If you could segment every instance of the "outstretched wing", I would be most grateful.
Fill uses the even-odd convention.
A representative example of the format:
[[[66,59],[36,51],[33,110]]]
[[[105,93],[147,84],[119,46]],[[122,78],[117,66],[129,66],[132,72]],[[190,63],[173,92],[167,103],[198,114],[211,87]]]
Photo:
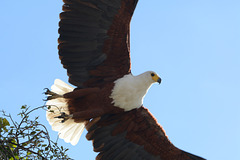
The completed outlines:
[[[93,141],[94,151],[100,152],[96,159],[99,160],[109,160],[107,159],[116,160],[145,160],[143,159],[152,160],[203,160],[205,159],[181,150],[174,146],[169,140],[161,126],[157,122],[148,110],[142,107],[121,114],[117,114],[105,115],[98,119],[94,120],[88,124],[87,129],[88,130],[87,139]]]
[[[129,31],[129,24],[138,0],[63,0],[64,4],[63,7],[63,11],[60,15],[59,32],[60,36],[58,40],[59,44],[59,55],[61,62],[66,69],[68,74],[70,83],[79,87],[101,87],[110,81],[113,81],[130,72],[130,64]]]

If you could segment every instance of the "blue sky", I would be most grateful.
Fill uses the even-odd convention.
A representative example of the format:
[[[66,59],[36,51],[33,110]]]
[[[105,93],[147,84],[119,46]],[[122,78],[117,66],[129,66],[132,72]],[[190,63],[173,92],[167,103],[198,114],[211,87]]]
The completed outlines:
[[[153,85],[144,100],[144,106],[149,109],[163,127],[173,144],[182,149],[201,156],[211,160],[240,160],[240,154],[240,26],[240,0],[203,0],[199,1],[187,0],[140,0],[132,20],[131,29],[131,50],[132,70],[133,74],[139,74],[147,70],[155,70],[163,80],[161,85]],[[43,88],[51,86],[55,78],[59,78],[67,82],[67,75],[59,61],[57,52],[58,24],[62,2],[58,0],[45,0],[39,1],[25,0],[19,1],[15,0],[3,0],[0,7],[1,30],[0,46],[1,61],[0,65],[1,71],[0,85],[1,93],[0,109],[4,109],[15,117],[20,110],[20,106],[24,104],[34,107],[43,105]],[[60,144],[70,149],[69,156],[77,160],[81,159],[88,160],[93,159],[96,155],[92,150],[91,142],[85,140],[85,131],[78,144],[74,147],[59,139]],[[53,139],[58,135],[52,131],[45,118],[45,112],[34,113],[40,116],[40,121],[47,126]]]

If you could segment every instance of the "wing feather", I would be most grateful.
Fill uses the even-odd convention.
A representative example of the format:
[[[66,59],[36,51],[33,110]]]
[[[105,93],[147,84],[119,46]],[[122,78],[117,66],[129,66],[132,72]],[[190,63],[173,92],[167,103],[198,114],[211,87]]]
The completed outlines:
[[[134,10],[136,6],[137,0],[63,0],[64,4],[63,7],[63,11],[60,15],[59,30],[60,35],[58,40],[59,44],[59,56],[64,68],[66,67],[69,78],[69,82],[81,88],[84,87],[102,87],[106,84],[115,80],[130,72],[129,37],[129,24]]]
[[[156,122],[155,118],[151,115],[147,109],[141,107],[141,108],[118,114],[111,114],[102,116],[100,120],[91,125],[86,127],[88,131],[87,139],[93,141],[94,151],[100,152],[96,159],[105,160],[109,159],[114,160],[121,160],[125,159],[138,160],[144,159],[153,160],[167,160],[171,159],[184,160],[205,160],[202,158],[194,155],[181,150],[174,146],[169,140],[161,126]]]

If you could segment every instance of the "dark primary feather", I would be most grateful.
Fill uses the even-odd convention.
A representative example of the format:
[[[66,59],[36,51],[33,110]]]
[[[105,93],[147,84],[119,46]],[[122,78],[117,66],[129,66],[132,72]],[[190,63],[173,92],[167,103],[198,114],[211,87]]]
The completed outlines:
[[[146,108],[141,107],[141,108],[130,111],[124,113],[116,114],[111,114],[102,116],[97,122],[91,123],[87,127],[88,130],[87,139],[93,141],[94,151],[100,152],[96,159],[100,160],[124,160],[122,159],[131,160],[203,160],[205,159],[181,150],[174,146],[169,140],[161,126],[160,126]]]
[[[130,72],[129,37],[129,27],[130,21],[138,0],[63,0],[64,4],[63,7],[63,11],[60,15],[59,30],[59,56],[65,69],[66,67],[69,78],[69,82],[81,88],[84,87],[103,87],[107,82],[115,80]]]
[[[112,124],[114,125],[109,125],[104,127],[100,127],[95,130],[93,135],[90,136],[91,132],[88,133],[87,137],[89,140],[93,140],[94,151],[99,152],[100,152],[96,159],[99,160],[118,160],[116,159],[123,160],[141,160],[145,159],[150,160],[156,160],[156,159],[160,160],[160,158],[152,155],[146,151],[145,151],[143,146],[140,146],[124,138],[126,136],[126,132],[121,133],[116,135],[117,136],[112,136],[112,132],[116,126],[116,124]]]

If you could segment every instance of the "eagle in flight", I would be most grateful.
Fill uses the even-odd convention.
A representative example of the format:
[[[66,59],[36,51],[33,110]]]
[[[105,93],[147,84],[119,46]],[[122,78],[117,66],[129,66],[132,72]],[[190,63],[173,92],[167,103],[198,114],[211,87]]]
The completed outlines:
[[[156,82],[160,84],[161,80],[158,74],[152,71],[148,71],[136,76],[132,75],[131,71],[130,52],[130,22],[138,0],[63,0],[63,12],[60,14],[58,47],[60,60],[67,72],[69,79],[69,83],[77,87],[75,89],[57,78],[49,91],[49,89],[44,93],[48,96],[46,105],[50,107],[46,114],[47,118],[53,130],[59,132],[59,137],[73,145],[77,144],[85,127],[88,131],[86,138],[93,141],[94,152],[100,152],[96,158],[98,160],[204,160],[201,157],[191,154],[179,149],[173,145],[167,137],[165,132],[153,116],[143,105],[143,98],[152,84]]]

